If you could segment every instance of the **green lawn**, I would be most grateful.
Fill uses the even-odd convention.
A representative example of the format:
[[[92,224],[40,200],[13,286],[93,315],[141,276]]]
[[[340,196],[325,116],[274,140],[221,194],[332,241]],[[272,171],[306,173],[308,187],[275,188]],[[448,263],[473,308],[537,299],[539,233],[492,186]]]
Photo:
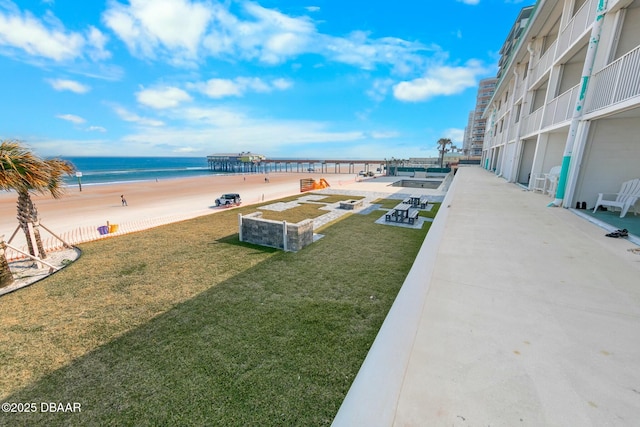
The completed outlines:
[[[0,298],[0,387],[2,402],[79,402],[83,412],[72,414],[0,414],[0,425],[330,425],[418,251],[430,224],[425,222],[422,231],[373,223],[385,212],[375,211],[368,215],[351,214],[319,231],[324,237],[295,254],[238,242],[236,214],[256,212],[256,207],[249,206],[154,229],[82,245],[83,255],[78,261],[44,281]],[[289,211],[293,223],[299,208],[308,216],[310,203]]]

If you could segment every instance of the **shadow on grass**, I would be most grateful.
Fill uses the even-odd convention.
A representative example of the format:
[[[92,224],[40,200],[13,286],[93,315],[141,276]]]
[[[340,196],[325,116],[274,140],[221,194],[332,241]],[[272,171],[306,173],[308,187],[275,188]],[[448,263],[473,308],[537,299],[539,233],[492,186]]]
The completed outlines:
[[[6,398],[10,402],[79,402],[83,410],[79,413],[0,414],[0,425],[326,425],[330,424],[359,368],[415,257],[425,234],[418,230],[393,230],[392,240],[372,221],[377,214],[367,216],[352,216],[324,230],[325,238],[297,253],[279,253],[157,316],[139,327],[121,335]],[[220,239],[225,245],[241,244],[235,235]]]
[[[242,242],[239,240],[239,236],[236,232],[236,234],[220,238],[210,243],[214,245],[217,244],[223,244],[246,248],[263,253],[269,254],[273,253],[280,252],[280,250],[276,248],[269,247],[255,244],[247,242]]]

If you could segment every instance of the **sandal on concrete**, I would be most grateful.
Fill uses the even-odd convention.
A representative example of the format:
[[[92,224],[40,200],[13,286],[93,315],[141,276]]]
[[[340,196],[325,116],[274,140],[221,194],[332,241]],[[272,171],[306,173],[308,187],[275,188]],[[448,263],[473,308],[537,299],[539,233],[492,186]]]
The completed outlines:
[[[609,233],[604,236],[608,237],[617,238],[623,237],[627,237],[628,235],[628,230],[626,229],[620,229],[613,232]]]

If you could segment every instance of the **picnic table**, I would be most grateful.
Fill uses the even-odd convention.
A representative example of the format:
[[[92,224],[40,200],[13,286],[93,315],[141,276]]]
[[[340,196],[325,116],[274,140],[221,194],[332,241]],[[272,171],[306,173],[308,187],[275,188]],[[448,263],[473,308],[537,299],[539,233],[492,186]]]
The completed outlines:
[[[421,208],[423,209],[427,207],[429,200],[428,196],[416,195],[412,195],[407,199],[402,202],[408,204],[416,208]]]
[[[394,207],[385,217],[385,221],[405,222],[403,221],[407,220],[409,224],[413,224],[418,216],[418,209],[414,208],[411,204],[405,203],[403,202]]]
[[[394,207],[394,211],[396,212],[398,217],[404,218],[408,217],[409,210],[412,206],[409,204],[403,202],[399,204]]]
[[[420,205],[421,197],[420,195],[411,195],[407,201],[407,203],[414,207],[416,207]]]

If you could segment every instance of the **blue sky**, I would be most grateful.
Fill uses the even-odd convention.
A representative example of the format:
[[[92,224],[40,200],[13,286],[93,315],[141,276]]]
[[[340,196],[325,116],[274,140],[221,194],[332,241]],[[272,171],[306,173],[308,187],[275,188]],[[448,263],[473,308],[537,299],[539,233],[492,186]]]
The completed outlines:
[[[437,156],[437,140],[447,136],[460,146],[469,111],[474,108],[478,80],[496,75],[500,48],[521,8],[533,3],[520,0],[260,0],[256,1],[176,0],[87,1],[67,0],[0,1],[0,139],[20,139],[41,156],[205,156],[209,154],[250,151],[271,157],[365,159],[424,157]]]

